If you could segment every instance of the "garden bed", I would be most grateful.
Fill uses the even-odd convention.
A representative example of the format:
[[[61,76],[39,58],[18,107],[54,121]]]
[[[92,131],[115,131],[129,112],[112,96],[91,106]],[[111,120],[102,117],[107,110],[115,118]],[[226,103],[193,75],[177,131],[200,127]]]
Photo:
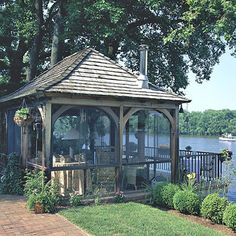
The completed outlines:
[[[224,225],[218,224],[216,224],[209,220],[199,216],[196,216],[183,214],[175,210],[166,210],[171,214],[177,216],[195,223],[200,224],[204,226],[212,229],[219,232],[223,233],[225,235],[234,236],[236,235],[231,229]]]

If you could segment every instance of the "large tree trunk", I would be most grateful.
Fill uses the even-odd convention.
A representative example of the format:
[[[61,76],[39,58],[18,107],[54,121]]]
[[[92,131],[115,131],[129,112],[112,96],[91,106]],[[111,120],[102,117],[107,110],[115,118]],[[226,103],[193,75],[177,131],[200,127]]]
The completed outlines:
[[[65,15],[65,11],[63,3],[63,0],[60,0],[59,2],[59,6],[57,15],[55,16],[55,20],[53,36],[52,40],[51,57],[51,66],[55,65],[56,63],[62,59],[64,46],[63,36],[64,30],[63,18]]]
[[[27,71],[27,80],[32,80],[37,74],[37,68],[39,59],[39,55],[42,44],[43,32],[43,26],[44,22],[43,17],[43,7],[42,0],[35,0],[35,10],[37,29],[36,27],[37,32],[32,42],[32,45],[30,49],[29,58],[30,56],[29,63],[29,67]]]
[[[9,82],[6,86],[6,88],[5,88],[7,92],[11,92],[15,90],[20,87],[20,84],[22,80],[22,71],[24,66],[23,61],[23,57],[24,55],[27,51],[27,44],[26,44],[24,39],[22,37],[19,41],[18,47],[17,50],[12,50],[11,43],[12,42],[9,42],[9,46],[6,47],[6,52],[8,56],[10,64],[9,69],[9,73],[10,77]]]
[[[107,56],[113,60],[115,60],[117,55],[119,44],[119,39],[114,39],[108,38],[106,39],[105,40],[105,45],[107,49]]]

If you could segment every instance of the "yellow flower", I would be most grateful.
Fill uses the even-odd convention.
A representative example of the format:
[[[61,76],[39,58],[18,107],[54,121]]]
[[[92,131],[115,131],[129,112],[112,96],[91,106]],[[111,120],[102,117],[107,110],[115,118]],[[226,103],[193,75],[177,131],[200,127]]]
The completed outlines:
[[[190,181],[191,180],[196,178],[196,173],[191,173],[187,175],[187,177]]]

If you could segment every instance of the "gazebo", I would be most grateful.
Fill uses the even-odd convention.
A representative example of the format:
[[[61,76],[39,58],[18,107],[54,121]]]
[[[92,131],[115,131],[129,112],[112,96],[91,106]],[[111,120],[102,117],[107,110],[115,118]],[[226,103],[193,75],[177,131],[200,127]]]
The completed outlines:
[[[1,111],[5,113],[7,153],[15,152],[20,154],[23,166],[37,168],[47,171],[48,175],[57,179],[61,184],[61,192],[70,191],[77,191],[81,194],[93,193],[96,189],[106,192],[142,190],[153,181],[165,180],[176,181],[177,177],[179,146],[178,118],[180,105],[190,100],[160,88],[149,82],[147,76],[147,52],[149,48],[145,45],[140,45],[140,73],[136,75],[105,56],[94,49],[88,48],[67,57],[13,93],[0,98]],[[21,106],[29,107],[32,122],[19,126],[13,122],[15,111]]]

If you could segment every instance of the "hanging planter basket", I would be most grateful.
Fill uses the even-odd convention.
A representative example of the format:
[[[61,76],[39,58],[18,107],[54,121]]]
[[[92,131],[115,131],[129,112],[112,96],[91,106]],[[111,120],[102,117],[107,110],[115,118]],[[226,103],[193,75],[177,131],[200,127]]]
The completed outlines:
[[[21,127],[24,127],[30,125],[33,121],[34,120],[32,116],[31,116],[29,112],[29,108],[27,107],[23,107],[21,108],[16,111],[13,119],[16,124]]]

